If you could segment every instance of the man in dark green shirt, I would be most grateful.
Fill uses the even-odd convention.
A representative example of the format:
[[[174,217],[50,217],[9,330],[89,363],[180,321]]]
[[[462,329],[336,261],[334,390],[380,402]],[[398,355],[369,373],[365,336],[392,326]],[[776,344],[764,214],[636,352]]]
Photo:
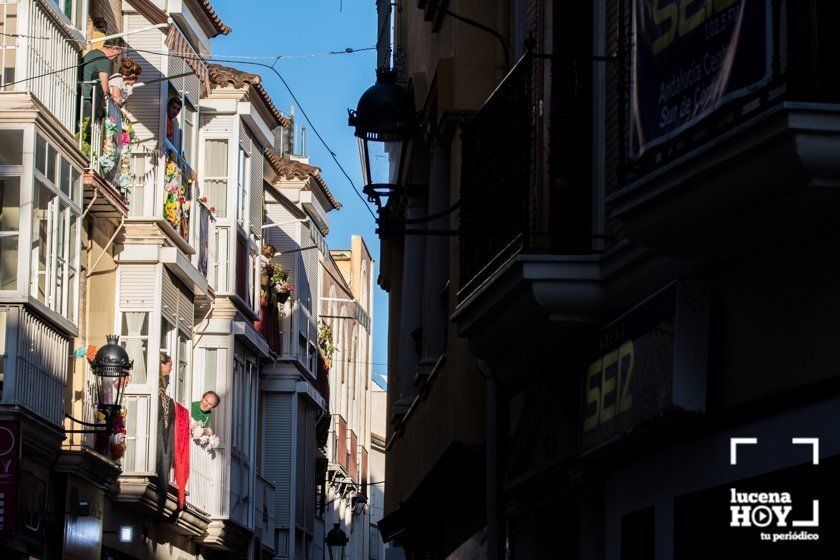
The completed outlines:
[[[219,396],[213,391],[207,391],[202,396],[202,400],[193,402],[191,406],[191,415],[192,419],[200,424],[204,429],[204,435],[212,435],[213,433],[211,426],[212,418],[211,420],[212,410],[219,405]]]
[[[91,115],[93,92],[93,86],[99,88],[96,92],[96,98],[97,118],[102,118],[104,114],[104,100],[108,95],[109,89],[108,80],[112,71],[112,60],[118,56],[125,48],[125,44],[121,37],[110,40],[100,49],[94,49],[84,55],[80,69],[80,81],[85,82],[82,86],[83,107],[82,119]],[[99,83],[89,83],[95,81]]]

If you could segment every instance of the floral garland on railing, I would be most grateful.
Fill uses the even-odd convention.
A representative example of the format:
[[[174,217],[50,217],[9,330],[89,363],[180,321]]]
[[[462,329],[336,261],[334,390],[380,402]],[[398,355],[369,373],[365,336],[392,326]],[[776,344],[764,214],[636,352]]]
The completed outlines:
[[[217,218],[217,209],[207,204],[208,200],[206,195],[198,198],[197,200],[201,205],[207,209],[209,217],[212,222],[216,222]]]
[[[187,165],[179,165],[179,158],[174,152],[170,152],[165,169],[165,181],[164,186],[166,198],[164,204],[164,216],[168,223],[185,239],[189,239],[189,225],[191,190],[195,179],[192,171]]]

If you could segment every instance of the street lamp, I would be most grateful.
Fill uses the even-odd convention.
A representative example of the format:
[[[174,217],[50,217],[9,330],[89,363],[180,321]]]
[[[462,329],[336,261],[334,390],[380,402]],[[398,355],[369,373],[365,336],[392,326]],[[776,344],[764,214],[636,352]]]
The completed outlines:
[[[355,135],[358,141],[362,172],[365,185],[363,189],[369,201],[375,203],[380,213],[382,208],[382,198],[399,192],[405,185],[413,138],[418,126],[418,119],[413,102],[407,91],[395,83],[396,73],[386,68],[379,68],[377,72],[377,82],[364,92],[360,98],[356,110],[349,110],[349,125],[355,127]],[[382,165],[378,158],[387,161],[387,166]]]
[[[107,344],[98,350],[91,364],[98,396],[98,408],[105,417],[104,424],[83,422],[69,415],[65,415],[72,421],[91,428],[83,430],[65,430],[69,433],[103,433],[107,436],[113,435],[113,424],[112,417],[121,411],[121,401],[130,371],[133,367],[133,360],[130,360],[126,350],[118,343],[119,337],[115,335],[107,335]]]
[[[332,528],[327,534],[325,539],[327,544],[331,560],[342,560],[344,557],[345,548],[349,540],[344,531],[340,528],[339,523],[334,523]]]

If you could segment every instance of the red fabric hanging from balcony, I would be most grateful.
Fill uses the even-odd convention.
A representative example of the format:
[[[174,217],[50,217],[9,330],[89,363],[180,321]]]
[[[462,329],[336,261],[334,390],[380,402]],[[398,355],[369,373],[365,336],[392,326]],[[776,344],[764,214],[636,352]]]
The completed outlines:
[[[174,475],[178,490],[178,508],[183,509],[185,503],[186,489],[190,471],[190,415],[188,410],[180,404],[176,402],[176,412],[174,442],[175,446],[174,465]]]

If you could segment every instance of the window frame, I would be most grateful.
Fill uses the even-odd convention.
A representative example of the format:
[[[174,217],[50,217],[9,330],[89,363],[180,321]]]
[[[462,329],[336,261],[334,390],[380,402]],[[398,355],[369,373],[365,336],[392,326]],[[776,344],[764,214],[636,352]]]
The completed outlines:
[[[34,137],[35,148],[32,161],[32,177],[30,197],[33,207],[38,203],[39,188],[42,184],[52,196],[48,203],[47,214],[47,224],[48,228],[45,270],[45,288],[44,301],[40,300],[37,290],[40,273],[37,265],[40,255],[33,250],[30,256],[30,269],[26,293],[52,311],[60,315],[75,325],[78,321],[79,287],[79,278],[81,270],[81,233],[82,213],[81,202],[83,173],[46,137],[36,130]],[[28,224],[32,235],[29,246],[32,250],[40,240],[35,231],[37,222],[33,211]],[[45,146],[46,166],[43,171],[39,169],[37,149],[41,139]],[[63,169],[62,162],[67,162],[66,168],[71,178],[68,184],[68,193],[63,192],[61,186]],[[60,257],[55,251],[57,247],[62,249]],[[74,238],[71,230],[74,226],[76,230]],[[60,225],[63,232],[54,227]],[[62,219],[59,214],[66,214]],[[64,281],[73,278],[70,282]]]
[[[202,136],[201,148],[199,156],[200,160],[201,178],[201,196],[208,196],[208,206],[214,206],[217,210],[217,220],[223,221],[227,221],[231,219],[230,206],[230,187],[232,179],[231,173],[230,156],[231,146],[233,142],[230,135],[220,134],[207,134]],[[207,175],[207,150],[208,142],[221,142],[225,142],[225,166],[227,174],[224,176]],[[207,181],[215,181],[224,182],[225,188],[224,193],[224,206],[225,213],[223,217],[219,212],[220,207],[217,200],[211,200],[208,194]]]
[[[236,219],[237,223],[244,231],[248,231],[250,209],[248,197],[248,186],[251,178],[250,176],[251,156],[248,152],[247,148],[240,140],[238,148],[237,164]]]

